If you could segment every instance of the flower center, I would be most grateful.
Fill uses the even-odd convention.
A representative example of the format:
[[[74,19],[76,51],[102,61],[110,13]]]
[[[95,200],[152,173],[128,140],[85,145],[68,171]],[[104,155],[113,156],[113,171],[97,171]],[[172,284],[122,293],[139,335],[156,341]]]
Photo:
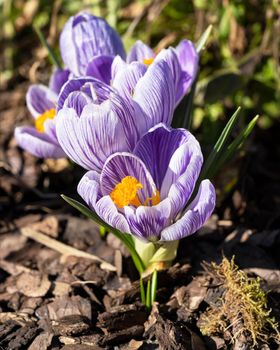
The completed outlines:
[[[39,132],[43,132],[45,131],[44,126],[45,121],[48,119],[52,119],[54,118],[56,113],[55,109],[49,109],[39,116],[35,121],[35,127]]]
[[[120,183],[117,184],[110,194],[110,196],[113,201],[119,208],[123,208],[124,206],[131,205],[138,207],[142,205],[157,205],[160,201],[160,196],[159,191],[156,191],[156,194],[149,198],[145,200],[144,204],[141,203],[137,193],[143,186],[137,179],[131,176],[127,176],[122,179]]]
[[[144,64],[148,66],[152,63],[153,63],[154,59],[154,57],[149,57],[151,58],[145,58],[143,61]]]

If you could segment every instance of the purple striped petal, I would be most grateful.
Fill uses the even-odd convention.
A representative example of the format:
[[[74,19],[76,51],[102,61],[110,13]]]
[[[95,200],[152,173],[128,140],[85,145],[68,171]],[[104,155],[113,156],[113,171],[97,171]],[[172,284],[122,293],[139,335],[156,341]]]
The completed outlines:
[[[117,153],[108,158],[102,170],[100,182],[101,182],[101,191],[104,196],[110,194],[117,184],[121,182],[123,178],[127,176],[131,176],[133,177],[142,184],[143,188],[138,191],[139,200],[144,203],[147,198],[151,198],[156,192],[156,187],[152,178],[144,163],[137,157],[129,153],[124,152],[122,153]]]
[[[58,111],[64,107],[68,107],[65,105],[65,101],[72,92],[79,91],[83,93],[85,93],[83,90],[84,85],[89,82],[96,82],[96,79],[88,77],[85,77],[81,78],[74,78],[69,80],[62,88],[58,98],[57,107],[57,111]],[[89,95],[90,100],[92,101],[92,97],[93,96]]]
[[[96,203],[101,197],[100,194],[100,176],[97,172],[93,171],[88,171],[81,179],[78,185],[77,190],[79,194],[84,200],[90,208],[91,209],[95,211]]]
[[[205,180],[201,182],[198,193],[194,200],[184,214],[180,219],[170,226],[164,229],[161,234],[161,241],[172,241],[181,239],[194,233],[203,225],[210,216],[214,210],[216,197],[215,190],[213,186],[209,180]]]
[[[99,216],[106,222],[113,227],[119,230],[124,233],[130,233],[130,229],[126,219],[124,215],[118,211],[110,196],[103,196],[96,204],[96,211]]]
[[[179,102],[186,92],[186,88],[185,84],[186,74],[182,69],[175,49],[171,47],[170,48],[161,50],[159,54],[156,56],[155,63],[161,60],[164,60],[169,66],[171,70],[175,87],[176,91],[176,105]],[[187,79],[191,79],[191,77],[187,76]]]
[[[76,112],[78,116],[80,116],[82,112],[84,107],[92,102],[91,98],[86,94],[83,92],[78,91],[74,91],[69,94],[64,103],[64,108],[73,108]]]
[[[111,102],[107,101],[99,105],[89,104],[84,108],[80,118],[73,108],[65,108],[59,111],[57,118],[57,122],[56,129],[59,142],[67,155],[78,164],[87,169],[92,170],[101,171],[104,163],[109,156],[117,151],[129,150],[129,145],[126,139],[122,123],[111,107]]]
[[[112,79],[111,72],[111,68],[114,57],[113,56],[99,55],[100,56],[95,56],[89,63],[87,67],[86,74],[86,75],[94,77],[103,82],[109,85],[110,85],[111,79]]]
[[[175,87],[173,82],[172,73],[168,65],[165,61],[162,60],[151,65],[144,76],[139,80],[135,88],[133,99],[138,105],[144,114],[145,118],[143,121],[145,126],[141,133],[143,134],[148,131],[152,127],[161,122],[170,125],[175,107]]]
[[[147,45],[142,42],[143,41],[138,40],[132,47],[129,52],[127,56],[127,62],[130,63],[134,61],[137,61],[141,63],[144,63],[144,59],[149,59],[155,57],[155,54],[151,48]]]
[[[173,217],[175,217],[183,208],[189,199],[193,191],[194,187],[202,166],[203,158],[200,147],[196,139],[186,129],[172,129],[163,124],[159,124],[142,137],[136,146],[133,153],[139,157],[144,162],[151,174],[160,192],[161,200],[167,197],[171,200]]]
[[[138,111],[139,107],[127,101],[118,94],[117,91],[106,84],[94,78],[89,77],[79,78],[69,80],[62,89],[58,99],[58,104],[57,111],[66,106],[65,102],[70,93],[76,91],[81,91],[91,99],[95,103],[100,104],[107,100],[111,100],[111,108],[121,121],[125,132],[125,136],[130,145],[129,149],[132,149],[139,138],[138,125],[138,119],[143,120],[141,110]],[[137,115],[135,110],[135,109],[137,110]]]
[[[107,223],[113,227],[117,228],[122,232],[130,233],[128,224],[123,214],[119,213],[111,198],[107,196],[100,198],[99,181],[99,174],[93,171],[88,171],[83,177],[80,181],[78,187],[78,192],[88,205],[93,210]]]
[[[56,107],[57,95],[47,87],[43,85],[39,84],[35,84],[37,85],[31,85],[28,90],[26,96],[26,100],[27,106],[30,112],[35,119],[46,111],[50,109],[55,109]]]
[[[47,119],[44,123],[44,132],[49,138],[53,143],[58,145],[59,144],[57,139],[56,130],[56,117],[53,119]]]
[[[196,50],[194,45],[191,41],[187,40],[182,40],[176,48],[178,59],[182,69],[185,74],[182,78],[182,88],[185,94],[190,87],[196,77],[197,72],[198,70],[198,66],[199,56]]]
[[[171,206],[169,200],[165,199],[166,200],[162,201],[157,205],[151,207],[147,206],[141,206],[134,210],[130,207],[126,206],[124,209],[125,215],[129,225],[131,233],[139,238],[147,240],[155,241],[160,239],[160,234],[164,228],[170,224],[170,218]]]
[[[50,78],[49,84],[49,88],[55,93],[58,95],[59,94],[62,87],[68,80],[69,79],[70,71],[67,69],[58,69],[57,67],[53,73]]]
[[[177,86],[178,82],[179,82],[182,71],[177,55],[176,51],[174,48],[170,47],[168,49],[164,49],[160,51],[160,52],[156,57],[154,61],[154,63],[159,62],[157,61],[163,60],[168,64],[171,70],[175,86]]]
[[[153,128],[146,134],[143,136],[137,144],[133,152],[137,156],[144,162],[152,176],[158,189],[161,189],[163,180],[166,174],[169,164],[170,160],[174,153],[183,143],[187,142],[189,133],[185,130],[181,129],[172,129],[163,124],[159,124]]]
[[[111,68],[112,80],[114,80],[117,73],[121,70],[125,69],[130,65],[124,61],[120,56],[116,56],[113,61],[112,64]]]
[[[60,158],[64,158],[66,155],[58,144],[53,142],[53,141],[47,134],[38,132],[35,128],[31,127],[16,127],[15,130],[15,137],[17,142],[19,146],[30,153],[39,158],[52,158],[56,159]]]
[[[195,187],[196,182],[200,173],[203,161],[202,153],[199,144],[192,134],[183,129],[179,129],[185,134],[185,138],[184,142],[173,154],[169,162],[168,168],[164,177],[160,191],[162,198],[168,197],[171,201],[174,218],[182,210],[190,198]]]
[[[122,96],[130,101],[134,93],[135,87],[137,84],[140,78],[143,77],[147,70],[147,67],[143,64],[136,62],[134,62],[129,65],[127,65],[126,69],[122,69],[117,72],[112,85],[119,93]]]
[[[75,16],[71,17],[67,22],[60,36],[60,50],[63,61],[67,68],[69,68],[76,76],[85,75],[88,64],[94,56],[101,55],[114,56],[119,55],[125,59],[125,53],[121,39],[115,30],[109,26],[107,22],[102,18],[97,17],[84,12],[81,12]]]

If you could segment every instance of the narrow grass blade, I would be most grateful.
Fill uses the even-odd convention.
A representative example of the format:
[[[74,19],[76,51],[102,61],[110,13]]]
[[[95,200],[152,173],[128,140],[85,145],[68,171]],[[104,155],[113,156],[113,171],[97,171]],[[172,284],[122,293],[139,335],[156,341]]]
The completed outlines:
[[[142,277],[140,277],[140,292],[141,300],[142,304],[146,305],[146,301],[145,290]]]
[[[216,167],[216,163],[223,152],[227,146],[228,140],[234,127],[235,126],[239,116],[241,109],[239,106],[238,108],[232,116],[223,130],[212,151],[204,164],[200,177],[200,181],[205,178],[211,178],[213,171],[214,167]]]
[[[62,67],[53,50],[48,43],[43,33],[39,27],[33,26],[33,27],[39,38],[43,46],[47,49],[51,63],[57,67],[57,68],[62,69]]]
[[[99,217],[96,213],[92,211],[84,205],[76,200],[64,195],[60,196],[69,204],[78,210],[84,215],[94,221],[98,224],[114,234],[126,246],[130,253],[134,263],[140,275],[144,272],[145,266],[143,262],[135,249],[133,239],[128,233],[123,233],[109,225]]]
[[[208,178],[211,180],[215,175],[228,160],[235,154],[238,149],[240,149],[252,131],[256,124],[258,120],[259,116],[254,117],[251,121],[242,132],[237,136],[233,142],[227,145],[227,140],[236,121],[237,115],[240,109],[240,107],[234,114],[223,131],[220,137],[215,145],[213,150],[208,158],[196,183],[195,189],[190,199],[186,205],[183,212],[184,213],[188,206],[195,197],[197,193],[200,184],[202,180]]]
[[[152,306],[156,299],[157,287],[157,271],[156,268],[153,272],[152,276],[151,289],[151,304]]]
[[[147,282],[146,298],[146,306],[149,311],[151,308],[151,304],[152,306],[151,301],[151,281],[150,278]]]
[[[239,134],[236,138],[227,148],[217,163],[217,164],[214,170],[214,174],[216,174],[219,169],[235,154],[237,150],[241,148],[244,143],[253,130],[259,118],[258,114],[256,117],[254,117],[244,130]]]
[[[209,25],[200,38],[196,44],[196,49],[198,53],[202,50],[203,50],[210,35],[213,27],[212,25]]]

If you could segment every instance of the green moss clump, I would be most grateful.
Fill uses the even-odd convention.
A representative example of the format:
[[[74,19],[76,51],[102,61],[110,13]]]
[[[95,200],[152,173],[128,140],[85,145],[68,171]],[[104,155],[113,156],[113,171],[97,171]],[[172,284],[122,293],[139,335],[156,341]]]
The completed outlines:
[[[203,335],[211,336],[219,334],[230,336],[232,343],[242,335],[251,340],[253,347],[259,342],[267,342],[272,333],[276,340],[280,341],[280,334],[278,329],[278,325],[270,315],[271,310],[267,309],[267,295],[261,287],[259,278],[249,278],[243,271],[238,269],[234,262],[234,258],[230,261],[224,257],[220,265],[213,263],[209,266],[215,278],[224,290],[222,297],[215,304],[211,305],[201,317],[200,322],[200,329]]]

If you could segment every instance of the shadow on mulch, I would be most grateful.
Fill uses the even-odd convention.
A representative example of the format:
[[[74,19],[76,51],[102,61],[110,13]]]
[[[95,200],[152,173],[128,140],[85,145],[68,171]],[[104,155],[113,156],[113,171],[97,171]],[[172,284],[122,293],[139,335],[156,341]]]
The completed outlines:
[[[0,346],[4,349],[65,349],[86,350],[103,348],[136,349],[237,349],[236,344],[232,344],[220,334],[212,337],[202,337],[197,321],[213,300],[215,292],[215,300],[222,296],[223,288],[216,288],[213,293],[211,276],[202,267],[201,262],[221,262],[223,255],[230,258],[234,255],[236,264],[252,277],[259,276],[264,290],[269,291],[268,302],[276,319],[280,314],[280,272],[279,267],[280,231],[279,227],[280,211],[280,167],[279,163],[280,147],[278,142],[279,125],[268,131],[258,130],[242,164],[238,184],[228,193],[222,194],[219,207],[203,229],[197,234],[182,240],[174,266],[159,273],[157,302],[150,315],[140,302],[138,275],[127,252],[110,233],[106,238],[100,238],[98,226],[80,216],[61,199],[57,193],[61,192],[74,196],[76,185],[84,170],[63,162],[42,162],[29,155],[18,150],[12,137],[14,124],[26,120],[19,102],[17,118],[11,111],[13,104],[5,104],[1,113],[7,132],[1,141],[0,188],[1,225],[0,231]],[[29,239],[20,233],[22,228],[27,226],[79,250],[91,253],[116,266],[117,272],[104,270],[94,261],[76,256],[66,257]],[[260,344],[258,349],[277,349],[277,345],[272,339],[268,345]],[[250,348],[251,340],[245,337],[243,349]],[[26,86],[19,93],[17,101],[23,101]]]

